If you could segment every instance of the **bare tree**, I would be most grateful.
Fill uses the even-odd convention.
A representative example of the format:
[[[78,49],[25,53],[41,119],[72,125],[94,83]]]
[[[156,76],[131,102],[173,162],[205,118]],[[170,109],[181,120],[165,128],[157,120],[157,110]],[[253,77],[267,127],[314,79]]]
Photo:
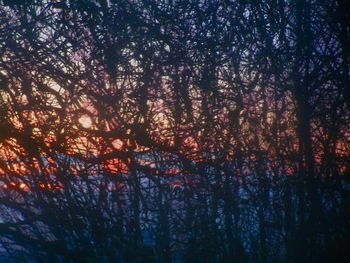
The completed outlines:
[[[347,246],[349,242],[349,194],[350,128],[348,91],[349,77],[347,12],[342,1],[333,2],[309,0],[218,1],[175,0],[105,1],[101,0],[61,1],[0,1],[0,195],[1,201],[0,250],[7,261],[28,262],[205,262],[347,262],[350,258]]]

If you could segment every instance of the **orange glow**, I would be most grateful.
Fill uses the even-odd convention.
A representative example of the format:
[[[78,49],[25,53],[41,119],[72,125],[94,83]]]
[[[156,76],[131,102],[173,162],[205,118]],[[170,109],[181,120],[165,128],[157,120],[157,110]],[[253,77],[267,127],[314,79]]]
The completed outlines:
[[[29,192],[29,187],[26,185],[28,184],[22,183],[11,182],[7,184],[3,184],[2,186],[4,189],[13,188],[11,189],[15,188],[20,189],[26,192]]]
[[[174,168],[169,168],[171,169],[167,169],[162,173],[169,175],[175,174],[179,174],[183,171],[182,170]]]
[[[85,128],[90,128],[92,125],[92,121],[90,117],[86,115],[83,116],[79,118],[79,123]]]
[[[118,139],[117,139],[113,141],[112,144],[115,149],[120,150],[122,149],[123,144],[122,140]]]
[[[53,183],[49,183],[43,184],[44,183],[40,184],[39,183],[39,187],[43,189],[48,189],[52,190],[50,189],[58,190],[62,188],[62,185]]]
[[[117,173],[128,173],[128,169],[129,169],[128,165],[126,164],[121,160],[117,158],[115,158],[113,159],[107,160],[102,163],[101,162],[101,167],[105,169],[107,171]]]

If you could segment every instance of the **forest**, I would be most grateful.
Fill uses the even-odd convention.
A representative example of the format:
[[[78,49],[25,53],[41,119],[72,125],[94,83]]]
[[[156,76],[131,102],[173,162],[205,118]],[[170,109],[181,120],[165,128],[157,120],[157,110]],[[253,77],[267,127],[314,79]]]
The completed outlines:
[[[0,0],[0,262],[37,263],[55,262],[71,263],[346,263],[350,260],[350,0],[32,0]]]

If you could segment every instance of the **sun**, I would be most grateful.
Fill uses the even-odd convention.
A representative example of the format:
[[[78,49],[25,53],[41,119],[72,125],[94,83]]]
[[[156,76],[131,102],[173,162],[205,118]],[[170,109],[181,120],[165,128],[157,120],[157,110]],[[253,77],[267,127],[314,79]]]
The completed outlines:
[[[92,125],[92,121],[90,117],[86,115],[83,115],[83,116],[79,118],[79,123],[85,128],[90,128]]]

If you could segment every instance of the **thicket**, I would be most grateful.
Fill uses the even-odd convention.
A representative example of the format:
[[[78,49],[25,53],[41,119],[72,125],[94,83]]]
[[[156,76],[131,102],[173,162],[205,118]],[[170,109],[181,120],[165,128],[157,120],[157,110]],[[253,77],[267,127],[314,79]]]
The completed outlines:
[[[0,5],[0,248],[8,261],[65,262],[242,262],[289,262],[350,262],[350,70],[350,11],[348,1],[302,0],[156,0],[4,1]]]

